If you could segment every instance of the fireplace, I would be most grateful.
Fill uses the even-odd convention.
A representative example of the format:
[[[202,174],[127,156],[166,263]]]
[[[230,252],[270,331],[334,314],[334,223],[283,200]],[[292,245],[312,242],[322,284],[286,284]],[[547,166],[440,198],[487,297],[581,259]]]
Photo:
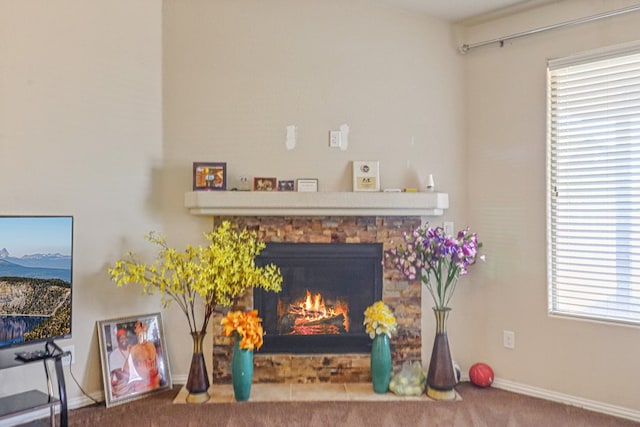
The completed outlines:
[[[261,353],[317,354],[322,353],[370,353],[371,341],[364,331],[363,314],[367,306],[382,298],[382,243],[345,244],[301,243],[269,243],[256,261],[259,265],[274,263],[280,268],[283,276],[282,292],[276,293],[254,290],[254,306],[261,314],[265,331],[264,342]]]
[[[379,251],[387,250],[400,240],[403,234],[420,225],[420,216],[401,217],[336,216],[235,216],[216,219],[221,221],[227,219],[238,227],[257,231],[260,240],[264,241],[268,246],[260,255],[268,254],[275,244],[286,243],[293,252],[290,259],[313,247],[328,248],[329,256],[340,248],[353,249],[361,245],[377,247]],[[270,332],[264,337],[267,344],[254,353],[254,383],[300,383],[325,382],[334,383],[370,381],[370,355],[368,338],[363,342],[367,349],[350,349],[351,353],[345,353],[341,341],[332,346],[316,342],[316,353],[302,353],[296,348],[265,353],[265,346],[270,345],[270,341],[287,340],[287,337],[277,338],[277,334]],[[419,282],[408,282],[397,270],[383,266],[387,261],[376,256],[377,261],[370,263],[382,269],[382,292],[375,290],[375,296],[369,301],[382,300],[392,308],[398,322],[399,333],[392,338],[392,356],[397,370],[405,361],[421,361],[421,286]],[[231,381],[230,365],[232,356],[233,340],[218,333],[218,326],[214,326],[213,343],[213,365],[212,376],[214,382],[227,383]],[[353,303],[349,297],[350,328],[362,327],[363,313],[368,302],[361,301],[358,308],[353,308]],[[238,300],[237,309],[247,310],[254,307],[254,295],[259,289],[253,289]],[[305,340],[317,341],[317,337],[296,337],[295,347],[309,348]],[[227,309],[220,307],[212,319],[211,325],[219,325]],[[336,295],[323,295],[325,305],[335,306]],[[340,254],[325,263],[340,264],[347,254]],[[259,315],[264,318],[263,309],[257,306]]]

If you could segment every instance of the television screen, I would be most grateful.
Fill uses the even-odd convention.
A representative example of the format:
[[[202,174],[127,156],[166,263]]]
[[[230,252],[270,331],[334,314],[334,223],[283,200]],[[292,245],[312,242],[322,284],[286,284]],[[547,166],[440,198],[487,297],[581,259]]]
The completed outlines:
[[[0,216],[0,350],[7,347],[71,337],[73,221],[73,216]]]

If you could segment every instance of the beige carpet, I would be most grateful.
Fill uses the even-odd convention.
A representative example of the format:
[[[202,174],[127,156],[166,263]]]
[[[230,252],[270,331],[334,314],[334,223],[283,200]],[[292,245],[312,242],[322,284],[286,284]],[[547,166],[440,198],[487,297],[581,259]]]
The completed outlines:
[[[360,427],[415,427],[419,426],[450,427],[639,427],[640,423],[595,413],[578,408],[492,388],[480,389],[467,383],[457,385],[457,392],[462,396],[461,400],[447,402],[423,400],[368,401],[262,402],[233,402],[214,404],[174,404],[174,399],[180,391],[178,387],[107,409],[103,403],[73,410],[69,414],[69,427],[219,427],[324,427],[337,426]],[[46,425],[48,420],[44,419],[42,425]]]
[[[329,383],[315,384],[287,384],[257,383],[252,385],[250,397],[250,402],[298,402],[311,401],[318,402],[322,401],[333,402],[341,401],[350,402],[393,401],[423,401],[427,402],[433,401],[424,394],[420,396],[399,396],[390,392],[383,394],[373,393],[372,383],[343,383],[333,384]],[[209,390],[210,397],[207,403],[226,403],[235,402],[232,385],[228,384],[212,385]],[[183,386],[175,398],[173,403],[186,403],[187,391]],[[455,399],[460,400],[460,396],[458,393]]]

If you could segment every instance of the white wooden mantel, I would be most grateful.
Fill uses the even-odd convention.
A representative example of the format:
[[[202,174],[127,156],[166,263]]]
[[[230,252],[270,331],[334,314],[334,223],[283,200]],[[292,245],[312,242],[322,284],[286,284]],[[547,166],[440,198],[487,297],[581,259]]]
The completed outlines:
[[[185,193],[184,204],[192,215],[211,216],[422,216],[441,216],[449,206],[448,193],[424,192],[411,193],[373,192],[269,192],[247,191],[196,191]]]

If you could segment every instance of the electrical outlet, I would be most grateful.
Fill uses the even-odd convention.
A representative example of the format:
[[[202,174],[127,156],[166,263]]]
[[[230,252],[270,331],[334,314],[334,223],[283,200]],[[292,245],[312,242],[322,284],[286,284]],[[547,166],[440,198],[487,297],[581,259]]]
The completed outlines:
[[[449,236],[453,236],[454,232],[454,223],[450,221],[444,221],[443,223],[443,227],[445,234]]]
[[[73,345],[69,345],[67,346],[63,346],[61,350],[65,353],[69,353],[70,354],[64,356],[62,359],[63,366],[68,366],[71,364],[75,364],[75,346]]]
[[[515,349],[515,333],[512,331],[504,330],[503,333],[503,344],[505,348],[514,349]]]

